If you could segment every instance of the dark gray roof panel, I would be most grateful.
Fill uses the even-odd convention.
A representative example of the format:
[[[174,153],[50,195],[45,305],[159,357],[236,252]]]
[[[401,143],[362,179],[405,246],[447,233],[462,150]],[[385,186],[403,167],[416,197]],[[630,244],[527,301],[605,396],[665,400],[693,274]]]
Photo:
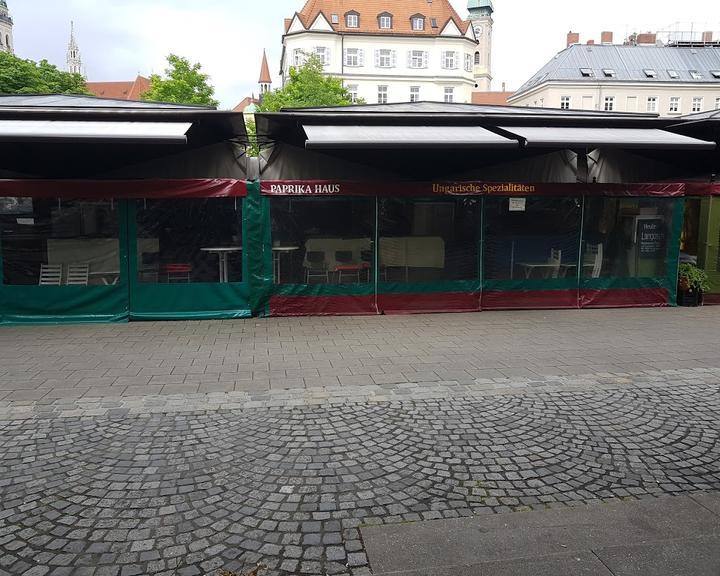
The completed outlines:
[[[192,106],[169,103],[119,100],[77,95],[61,95],[0,95],[0,107],[23,108],[27,107],[38,108],[120,108],[143,109],[197,109],[202,110],[211,108],[200,106]]]
[[[634,81],[672,83],[714,83],[720,85],[720,79],[713,76],[712,71],[720,70],[720,47],[695,47],[637,46],[611,45],[577,45],[571,46],[560,52],[548,63],[515,92],[514,96],[521,94],[545,82],[565,81],[598,83],[629,82]],[[603,69],[613,69],[617,74],[613,77],[608,77],[603,73]],[[581,68],[587,68],[593,71],[592,77],[583,76]],[[645,70],[655,70],[655,77],[649,77]],[[694,78],[690,71],[698,71],[702,78]],[[673,75],[670,71],[678,72]]]

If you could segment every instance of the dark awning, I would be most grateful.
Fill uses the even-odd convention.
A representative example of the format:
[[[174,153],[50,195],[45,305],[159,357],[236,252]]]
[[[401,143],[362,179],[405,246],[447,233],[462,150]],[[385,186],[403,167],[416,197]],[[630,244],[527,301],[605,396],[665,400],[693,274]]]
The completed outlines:
[[[41,120],[0,120],[0,141],[9,142],[93,142],[187,144],[187,133],[193,124],[189,122],[133,122]]]
[[[307,136],[306,149],[384,148],[519,148],[519,142],[504,137],[478,126],[418,126],[396,125],[392,126],[372,125],[302,125]]]
[[[577,148],[613,148],[636,149],[686,149],[713,150],[717,145],[713,142],[709,142],[657,129],[631,128],[597,128],[575,127],[501,127],[501,129],[523,139],[526,147],[556,147],[572,149]]]

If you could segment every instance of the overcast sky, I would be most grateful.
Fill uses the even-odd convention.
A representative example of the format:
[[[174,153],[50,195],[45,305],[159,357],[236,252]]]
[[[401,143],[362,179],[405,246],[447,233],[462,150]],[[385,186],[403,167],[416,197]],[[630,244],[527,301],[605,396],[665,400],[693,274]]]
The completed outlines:
[[[304,0],[123,0],[7,0],[15,25],[15,45],[18,56],[35,60],[45,58],[64,69],[71,20],[75,21],[76,33],[88,79],[96,81],[126,80],[164,70],[166,54],[173,52],[199,62],[211,76],[222,106],[231,107],[251,92],[256,92],[262,49],[266,48],[277,87],[283,20],[302,8]],[[517,88],[564,46],[568,30],[579,31],[583,42],[591,38],[599,40],[601,30],[613,30],[617,42],[633,31],[656,31],[684,22],[680,27],[720,31],[720,0],[606,0],[592,3],[573,0],[494,0],[495,14],[493,57],[494,90],[500,90],[504,81],[508,90]],[[466,0],[451,0],[461,16],[467,16]]]

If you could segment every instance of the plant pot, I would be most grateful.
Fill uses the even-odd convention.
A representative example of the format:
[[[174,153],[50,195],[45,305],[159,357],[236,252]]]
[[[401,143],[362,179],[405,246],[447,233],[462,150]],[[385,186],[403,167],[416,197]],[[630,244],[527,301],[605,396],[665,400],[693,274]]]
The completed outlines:
[[[702,301],[702,292],[697,290],[678,290],[678,305],[688,307],[696,307],[701,305]]]

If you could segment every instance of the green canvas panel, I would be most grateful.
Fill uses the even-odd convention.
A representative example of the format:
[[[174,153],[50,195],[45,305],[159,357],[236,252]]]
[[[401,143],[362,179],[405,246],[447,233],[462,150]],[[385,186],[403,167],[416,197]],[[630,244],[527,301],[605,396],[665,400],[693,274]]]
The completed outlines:
[[[698,264],[708,275],[711,294],[720,294],[720,197],[708,197],[702,199],[701,208],[699,238],[699,245]]]
[[[669,291],[669,300],[670,306],[677,306],[677,289],[679,266],[681,240],[684,221],[685,202],[685,198],[673,199],[674,209],[671,236],[668,242],[666,259],[667,263],[666,269],[668,274],[665,279],[667,288]]]
[[[129,317],[127,268],[128,264],[128,238],[125,223],[127,219],[127,204],[121,200],[118,204],[118,213],[119,225],[118,229],[120,278],[115,286],[46,286],[8,285],[2,284],[2,273],[0,273],[0,310],[2,310],[2,324],[17,324],[106,323],[127,321]],[[2,251],[0,245],[0,272],[2,269]]]
[[[249,306],[253,315],[264,316],[269,314],[269,303],[273,290],[272,238],[271,229],[270,203],[268,198],[261,195],[259,182],[247,182],[248,195],[243,208],[243,230],[245,245],[248,249],[244,251],[245,269],[245,276],[248,280],[249,290]]]
[[[135,201],[127,201],[127,228],[129,240],[128,260],[130,320],[196,320],[245,318],[251,316],[250,297],[248,282],[234,283],[143,283],[139,281],[137,271],[137,214]],[[247,278],[248,271],[246,252],[252,247],[247,243],[246,228],[243,224],[242,236],[243,240],[243,278]]]

